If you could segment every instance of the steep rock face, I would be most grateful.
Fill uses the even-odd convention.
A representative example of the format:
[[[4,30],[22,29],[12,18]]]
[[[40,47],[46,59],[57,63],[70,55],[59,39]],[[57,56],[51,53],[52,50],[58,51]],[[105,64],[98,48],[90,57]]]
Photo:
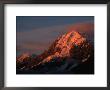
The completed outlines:
[[[72,31],[68,33],[63,35],[56,40],[50,47],[48,51],[49,52],[53,53],[53,54],[49,56],[45,59],[44,58],[44,62],[47,61],[47,62],[51,60],[52,58],[59,57],[71,57],[70,54],[70,50],[76,46],[80,46],[82,43],[86,41],[86,38],[85,38],[79,34],[79,33],[75,31]]]

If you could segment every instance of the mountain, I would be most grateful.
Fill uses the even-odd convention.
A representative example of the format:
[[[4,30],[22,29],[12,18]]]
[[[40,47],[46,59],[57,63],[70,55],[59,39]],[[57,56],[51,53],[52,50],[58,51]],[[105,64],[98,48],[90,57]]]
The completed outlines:
[[[66,73],[64,74],[87,73],[93,73],[94,71],[94,49],[93,42],[92,42],[86,37],[81,33],[77,31],[73,30],[57,38],[51,45],[48,49],[49,50],[44,51],[41,55],[33,55],[23,54],[17,58],[17,73],[28,73],[49,74],[61,74]]]

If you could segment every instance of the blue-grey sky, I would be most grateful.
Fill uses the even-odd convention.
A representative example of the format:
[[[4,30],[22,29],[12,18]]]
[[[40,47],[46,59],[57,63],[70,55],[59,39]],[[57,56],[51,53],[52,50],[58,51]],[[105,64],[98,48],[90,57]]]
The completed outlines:
[[[22,31],[33,30],[37,28],[50,27],[51,26],[64,25],[77,23],[86,22],[94,22],[94,17],[92,16],[58,16],[60,17],[56,16],[18,16],[16,17],[17,31]]]
[[[17,16],[16,19],[16,23],[17,39],[17,54],[28,53],[32,53],[30,54],[34,53],[39,54],[41,53],[49,47],[53,41],[63,34],[67,32],[68,32],[69,27],[76,27],[73,29],[79,29],[80,31],[82,30],[83,32],[87,32],[88,30],[93,29],[93,25],[91,24],[94,24],[94,17],[92,16]],[[92,35],[91,32],[90,34]],[[92,31],[93,33],[93,30]]]

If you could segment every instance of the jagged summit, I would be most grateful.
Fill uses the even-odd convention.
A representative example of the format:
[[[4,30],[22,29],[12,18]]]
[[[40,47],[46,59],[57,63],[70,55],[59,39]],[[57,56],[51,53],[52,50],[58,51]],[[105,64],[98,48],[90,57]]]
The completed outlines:
[[[49,52],[53,53],[50,57],[50,55],[43,61],[47,61],[47,62],[51,60],[52,58],[57,57],[70,57],[70,52],[71,48],[75,47],[73,46],[77,46],[81,45],[85,40],[86,42],[86,38],[85,38],[79,34],[79,33],[75,31],[70,31],[72,32],[69,32],[63,35],[59,38],[56,40],[55,41],[50,47],[48,51]]]
[[[38,73],[44,72],[42,73],[47,73],[47,71],[44,70],[48,70],[48,74],[49,73],[52,73],[52,71],[53,70],[56,72],[56,73],[61,71],[62,70],[66,71],[67,73],[67,71],[73,69],[76,65],[77,67],[78,63],[83,63],[93,59],[93,55],[94,51],[93,52],[93,47],[83,35],[78,32],[74,30],[71,31],[57,38],[45,52],[40,55],[36,56],[34,57],[36,58],[31,58],[33,57],[26,54],[22,55],[18,58],[17,57],[17,61],[21,61],[26,64],[22,64],[21,62],[17,62],[17,69],[18,67],[20,71],[21,69],[26,70],[34,70]],[[61,66],[59,67],[57,67],[57,66],[59,62]],[[51,65],[50,64],[54,66],[51,66],[51,70],[50,71],[50,66],[47,65]],[[69,66],[70,64],[70,68],[69,69],[65,69]],[[55,68],[56,68],[58,69],[54,70]]]

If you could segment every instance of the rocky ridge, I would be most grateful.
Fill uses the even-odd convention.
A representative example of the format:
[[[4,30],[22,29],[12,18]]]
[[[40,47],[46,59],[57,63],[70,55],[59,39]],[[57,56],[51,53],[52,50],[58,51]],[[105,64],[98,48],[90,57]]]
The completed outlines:
[[[84,63],[93,61],[94,53],[94,48],[92,44],[81,34],[80,33],[75,31],[76,30],[72,30],[72,31],[65,34],[56,39],[48,49],[49,50],[43,51],[45,52],[40,55],[34,55],[34,58],[33,55],[24,54],[17,58],[17,70],[20,71],[30,71],[38,73],[75,73],[74,70],[75,72],[74,68],[81,64],[82,65]]]

